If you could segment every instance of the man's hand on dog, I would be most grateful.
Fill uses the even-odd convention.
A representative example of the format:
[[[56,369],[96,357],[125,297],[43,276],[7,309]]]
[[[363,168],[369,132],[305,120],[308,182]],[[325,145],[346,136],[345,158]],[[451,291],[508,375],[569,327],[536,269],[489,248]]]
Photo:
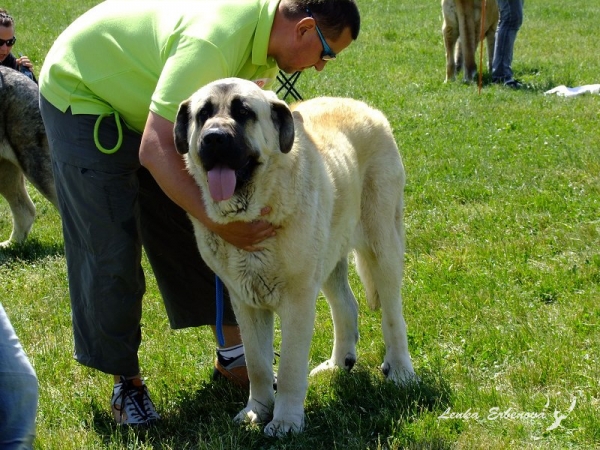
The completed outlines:
[[[256,220],[251,222],[246,222],[238,221],[225,224],[219,224],[213,223],[211,230],[229,243],[243,250],[251,252],[255,251],[259,251],[263,249],[259,244],[266,239],[276,235],[276,229],[272,224],[264,220]],[[264,207],[261,211],[261,215],[265,216],[271,211],[271,207]]]

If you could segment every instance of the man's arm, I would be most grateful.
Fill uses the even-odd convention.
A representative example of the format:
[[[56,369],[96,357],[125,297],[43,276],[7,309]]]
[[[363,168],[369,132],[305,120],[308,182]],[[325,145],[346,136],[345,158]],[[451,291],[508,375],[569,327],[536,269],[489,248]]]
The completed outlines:
[[[143,135],[139,155],[141,164],[149,170],[163,191],[177,204],[211,230],[236,247],[249,251],[260,250],[259,243],[275,234],[274,227],[266,221],[244,222],[235,222],[224,225],[213,222],[207,216],[199,189],[192,176],[188,173],[182,156],[176,152],[173,135],[173,123],[150,111]],[[265,210],[265,214],[269,211]]]

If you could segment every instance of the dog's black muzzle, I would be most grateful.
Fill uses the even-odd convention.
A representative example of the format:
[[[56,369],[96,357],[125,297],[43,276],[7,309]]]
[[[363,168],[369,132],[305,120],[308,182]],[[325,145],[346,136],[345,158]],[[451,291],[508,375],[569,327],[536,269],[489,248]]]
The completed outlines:
[[[245,166],[248,162],[249,154],[246,143],[240,138],[240,134],[231,129],[224,127],[212,127],[202,132],[200,139],[199,152],[200,159],[205,170],[209,171],[218,165],[224,165],[234,170],[238,170]]]

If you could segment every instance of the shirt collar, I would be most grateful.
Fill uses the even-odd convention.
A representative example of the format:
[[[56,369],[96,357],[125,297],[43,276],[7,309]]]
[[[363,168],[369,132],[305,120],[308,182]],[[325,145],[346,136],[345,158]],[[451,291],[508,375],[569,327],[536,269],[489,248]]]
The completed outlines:
[[[271,66],[276,64],[273,58],[267,56],[270,35],[276,12],[278,8],[280,0],[263,0],[254,39],[252,51],[252,64],[259,66]]]

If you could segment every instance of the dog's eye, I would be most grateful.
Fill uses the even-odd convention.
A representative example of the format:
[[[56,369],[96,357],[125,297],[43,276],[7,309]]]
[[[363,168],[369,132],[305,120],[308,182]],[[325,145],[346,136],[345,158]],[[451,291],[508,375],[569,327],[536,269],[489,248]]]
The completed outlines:
[[[213,113],[213,108],[214,110],[213,104],[210,102],[206,102],[201,109],[199,109],[197,116],[199,121],[203,122],[209,119]]]
[[[250,105],[243,101],[242,99],[237,98],[232,101],[230,108],[231,116],[236,120],[241,121],[245,121],[250,120],[256,115],[250,106]]]

